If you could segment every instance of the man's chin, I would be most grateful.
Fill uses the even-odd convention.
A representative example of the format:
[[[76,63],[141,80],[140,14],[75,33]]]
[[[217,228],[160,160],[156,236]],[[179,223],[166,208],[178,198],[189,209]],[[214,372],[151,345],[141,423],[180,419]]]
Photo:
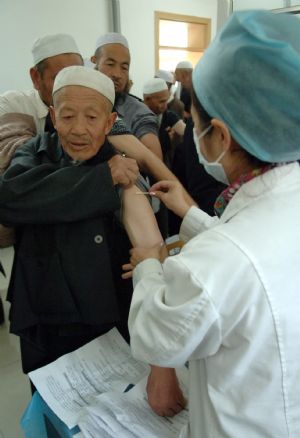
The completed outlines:
[[[69,150],[68,153],[68,154],[72,160],[80,162],[86,161],[93,157],[95,154],[90,151],[79,151],[81,152]]]

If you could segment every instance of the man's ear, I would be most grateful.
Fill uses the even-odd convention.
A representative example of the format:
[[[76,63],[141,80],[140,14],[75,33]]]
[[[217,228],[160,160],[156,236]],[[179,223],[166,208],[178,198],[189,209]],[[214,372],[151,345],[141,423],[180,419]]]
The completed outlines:
[[[41,79],[40,74],[35,66],[30,68],[30,73],[31,79],[35,89],[38,90],[40,90],[40,83]]]
[[[49,108],[49,110],[53,126],[54,126],[55,129],[56,127],[56,123],[55,110],[53,106],[51,105]]]
[[[213,130],[214,134],[219,136],[218,140],[222,143],[222,149],[225,150],[229,150],[231,146],[232,140],[232,138],[229,130],[226,124],[222,121],[218,119],[213,118],[211,121],[211,124],[214,129]]]
[[[113,125],[115,122],[117,118],[117,114],[116,112],[112,112],[109,116],[107,120],[107,123],[105,131],[105,135],[108,135],[111,130]]]
[[[92,57],[91,55],[90,61],[95,64],[97,63],[97,60],[95,55],[93,55]]]

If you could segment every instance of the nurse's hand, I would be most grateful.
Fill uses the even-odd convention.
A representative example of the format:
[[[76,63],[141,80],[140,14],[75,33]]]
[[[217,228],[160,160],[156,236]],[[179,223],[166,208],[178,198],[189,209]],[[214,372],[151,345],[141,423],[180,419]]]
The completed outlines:
[[[159,198],[166,206],[170,210],[180,217],[183,218],[192,205],[197,206],[197,204],[187,192],[179,181],[165,181],[156,182],[149,190],[152,196]]]
[[[138,247],[133,248],[129,251],[130,255],[130,262],[121,266],[124,272],[125,271],[122,275],[122,279],[127,279],[132,277],[134,268],[140,262],[149,258],[154,258],[162,262],[168,255],[168,251],[166,247],[164,242],[161,243],[150,248],[146,248]]]
[[[153,411],[160,416],[165,416],[172,417],[186,407],[186,401],[180,388],[175,370],[171,368],[163,368],[155,366],[151,366],[151,371],[148,378],[147,387],[148,402]]]
[[[154,258],[160,260],[160,254],[162,246],[162,244],[160,244],[154,246],[150,248],[136,247],[133,248],[129,251],[130,255],[130,264],[135,267],[137,264],[149,258]]]

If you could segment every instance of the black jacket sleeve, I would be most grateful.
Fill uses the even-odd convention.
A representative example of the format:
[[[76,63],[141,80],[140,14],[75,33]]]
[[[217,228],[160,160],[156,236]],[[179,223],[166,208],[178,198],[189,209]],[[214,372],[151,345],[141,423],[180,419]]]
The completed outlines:
[[[13,225],[22,224],[35,224],[71,222],[87,219],[108,213],[117,210],[120,205],[119,197],[113,183],[107,160],[96,164],[83,164],[75,167],[66,159],[58,142],[45,135],[40,137],[36,137],[27,143],[18,150],[13,158],[9,167],[0,179],[0,222]]]

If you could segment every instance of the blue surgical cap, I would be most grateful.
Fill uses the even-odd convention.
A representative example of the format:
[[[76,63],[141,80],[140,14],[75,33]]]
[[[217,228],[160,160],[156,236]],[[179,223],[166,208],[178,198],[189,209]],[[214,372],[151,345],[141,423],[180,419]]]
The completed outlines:
[[[193,71],[193,85],[196,96],[209,115],[223,121],[228,127],[232,135],[242,148],[261,160],[268,162],[280,162],[300,160],[300,20],[294,16],[286,14],[276,14],[265,11],[244,11],[234,13],[208,48]]]

